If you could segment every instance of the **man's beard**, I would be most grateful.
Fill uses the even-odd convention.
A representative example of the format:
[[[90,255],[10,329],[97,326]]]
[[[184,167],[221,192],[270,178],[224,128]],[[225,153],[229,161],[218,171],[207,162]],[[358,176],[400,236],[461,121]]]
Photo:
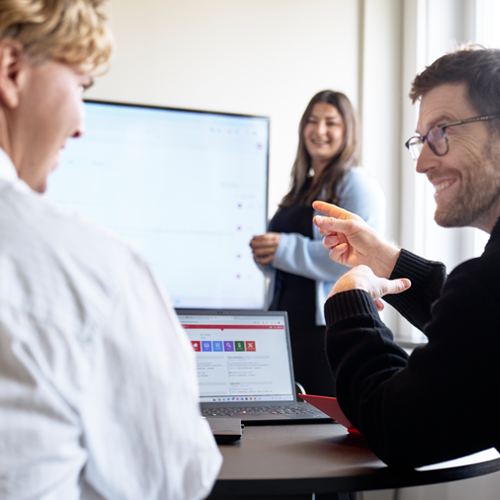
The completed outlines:
[[[499,148],[487,145],[481,158],[471,163],[467,168],[468,175],[466,179],[463,174],[460,178],[460,191],[450,206],[440,209],[438,203],[434,217],[437,224],[443,227],[456,227],[477,226],[476,222],[488,215],[490,210],[500,197],[500,155]]]

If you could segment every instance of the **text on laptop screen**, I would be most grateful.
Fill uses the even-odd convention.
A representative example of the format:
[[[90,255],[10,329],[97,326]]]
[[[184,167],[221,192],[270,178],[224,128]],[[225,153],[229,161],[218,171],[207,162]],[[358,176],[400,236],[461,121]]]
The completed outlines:
[[[201,403],[212,402],[292,401],[293,397],[285,323],[283,316],[239,316],[235,317],[225,316],[201,316],[179,315],[179,320],[187,333],[196,354]]]
[[[58,168],[49,178],[47,197],[108,227],[133,244],[150,263],[163,283],[175,307],[261,309],[264,304],[264,277],[253,261],[248,243],[253,236],[266,231],[269,118],[85,101],[86,131],[82,138],[68,141]]]

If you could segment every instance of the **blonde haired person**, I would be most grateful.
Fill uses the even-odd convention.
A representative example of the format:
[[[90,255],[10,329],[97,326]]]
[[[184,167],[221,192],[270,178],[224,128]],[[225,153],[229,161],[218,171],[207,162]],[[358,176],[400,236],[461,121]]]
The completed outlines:
[[[198,499],[208,495],[222,462],[208,426],[199,417],[194,354],[173,310],[144,261],[121,240],[89,222],[65,212],[39,195],[45,191],[49,174],[56,167],[60,151],[68,138],[83,134],[82,92],[93,83],[93,75],[107,63],[113,48],[101,0],[1,0],[0,13],[0,499]]]

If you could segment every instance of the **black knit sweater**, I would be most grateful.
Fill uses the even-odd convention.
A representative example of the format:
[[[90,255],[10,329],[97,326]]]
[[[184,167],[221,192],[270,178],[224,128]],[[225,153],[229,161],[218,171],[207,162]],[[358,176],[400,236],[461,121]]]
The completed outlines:
[[[492,447],[500,448],[500,219],[481,257],[460,264],[447,278],[444,265],[423,259],[403,250],[390,278],[407,277],[413,285],[404,293],[387,297],[387,301],[428,337],[429,343],[416,349],[410,357],[393,342],[393,335],[381,320],[371,297],[364,291],[354,290],[340,293],[329,299],[325,305],[328,356],[334,373],[339,403],[350,421],[359,429],[374,452],[388,464],[398,466],[417,466],[447,460]]]

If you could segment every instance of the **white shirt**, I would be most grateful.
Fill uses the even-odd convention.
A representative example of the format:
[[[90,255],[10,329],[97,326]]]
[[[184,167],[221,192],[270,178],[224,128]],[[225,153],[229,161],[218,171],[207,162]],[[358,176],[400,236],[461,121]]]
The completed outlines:
[[[221,465],[221,457],[206,421],[200,420],[194,352],[174,312],[144,261],[120,239],[79,216],[66,212],[34,192],[21,180],[7,155],[0,149],[0,499],[95,500],[199,499],[208,495]]]

